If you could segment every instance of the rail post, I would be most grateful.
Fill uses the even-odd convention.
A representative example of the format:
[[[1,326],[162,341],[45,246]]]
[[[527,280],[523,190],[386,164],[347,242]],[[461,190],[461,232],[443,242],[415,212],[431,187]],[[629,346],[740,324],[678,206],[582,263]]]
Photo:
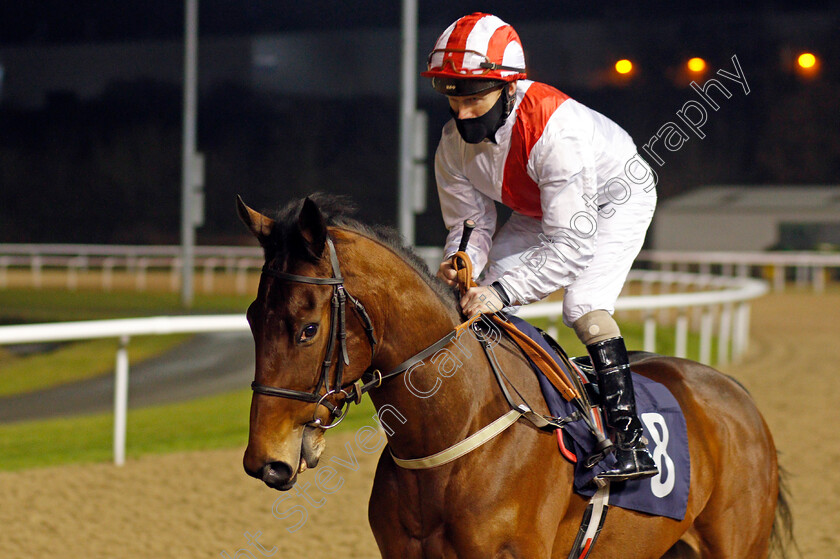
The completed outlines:
[[[675,331],[675,346],[674,357],[687,358],[688,325],[688,317],[684,309],[679,309],[677,317]]]
[[[702,363],[709,365],[711,364],[711,353],[713,329],[713,315],[711,306],[703,307],[700,322],[700,344],[698,360]]]
[[[644,351],[652,353],[656,353],[656,320],[652,312],[648,311],[644,319]]]
[[[9,256],[0,256],[0,289],[4,289],[8,287],[8,271],[10,260]]]
[[[719,320],[718,353],[717,365],[722,365],[727,363],[729,358],[729,350],[732,322],[732,311],[731,304],[726,303],[722,305]]]
[[[129,336],[121,336],[116,356],[115,381],[114,404],[114,464],[121,467],[125,462],[126,432],[128,396],[128,379],[129,365],[127,347],[130,340]]]

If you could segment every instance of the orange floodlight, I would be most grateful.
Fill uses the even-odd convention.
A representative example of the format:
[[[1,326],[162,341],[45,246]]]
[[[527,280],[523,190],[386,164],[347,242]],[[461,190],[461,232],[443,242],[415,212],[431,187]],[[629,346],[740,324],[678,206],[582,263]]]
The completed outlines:
[[[700,73],[705,70],[707,65],[705,59],[698,57],[693,57],[687,61],[686,65],[689,71],[696,73]]]
[[[616,62],[614,67],[615,67],[616,72],[622,75],[626,75],[630,74],[633,70],[633,64],[630,60],[626,59],[621,59]]]
[[[801,53],[797,58],[797,65],[801,68],[807,70],[814,69],[817,65],[817,59],[814,54],[809,52]]]

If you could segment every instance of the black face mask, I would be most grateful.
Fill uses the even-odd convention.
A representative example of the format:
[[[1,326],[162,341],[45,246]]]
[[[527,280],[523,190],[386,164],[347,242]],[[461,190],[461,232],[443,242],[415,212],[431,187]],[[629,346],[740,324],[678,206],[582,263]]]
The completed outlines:
[[[457,114],[450,106],[450,113],[453,117],[456,123],[457,128],[461,136],[467,143],[476,144],[487,138],[495,141],[494,135],[504,122],[506,117],[505,110],[507,103],[507,98],[506,91],[503,90],[497,101],[485,114],[478,117],[467,119],[461,119],[457,118]]]

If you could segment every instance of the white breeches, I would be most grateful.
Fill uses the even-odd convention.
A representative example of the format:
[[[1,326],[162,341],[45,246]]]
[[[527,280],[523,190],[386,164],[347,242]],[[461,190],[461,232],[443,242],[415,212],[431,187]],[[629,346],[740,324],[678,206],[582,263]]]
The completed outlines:
[[[622,206],[611,203],[601,208],[597,222],[596,249],[590,263],[572,282],[565,286],[563,305],[563,321],[569,327],[583,315],[594,310],[604,310],[613,314],[615,302],[621,291],[633,262],[641,249],[656,206],[656,193],[653,188],[647,194],[638,188]],[[506,270],[523,265],[523,255],[541,244],[542,225],[540,220],[514,213],[494,237],[486,268],[479,283],[486,285],[499,278]]]

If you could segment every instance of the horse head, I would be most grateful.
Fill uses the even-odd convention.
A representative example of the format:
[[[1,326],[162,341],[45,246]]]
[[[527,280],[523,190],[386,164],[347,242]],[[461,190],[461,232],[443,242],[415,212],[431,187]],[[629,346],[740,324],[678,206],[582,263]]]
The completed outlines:
[[[362,328],[372,326],[364,310],[345,313],[345,306],[356,302],[344,287],[333,241],[328,232],[326,219],[312,198],[288,208],[275,220],[259,213],[238,200],[239,216],[264,248],[265,262],[257,296],[248,309],[247,316],[255,342],[256,366],[250,414],[249,439],[243,462],[246,473],[279,490],[288,490],[294,485],[298,473],[316,466],[325,445],[323,432],[341,413],[341,407],[348,395],[340,390],[360,378],[371,362],[373,338],[368,341]],[[354,336],[346,336],[345,328],[353,331]]]

